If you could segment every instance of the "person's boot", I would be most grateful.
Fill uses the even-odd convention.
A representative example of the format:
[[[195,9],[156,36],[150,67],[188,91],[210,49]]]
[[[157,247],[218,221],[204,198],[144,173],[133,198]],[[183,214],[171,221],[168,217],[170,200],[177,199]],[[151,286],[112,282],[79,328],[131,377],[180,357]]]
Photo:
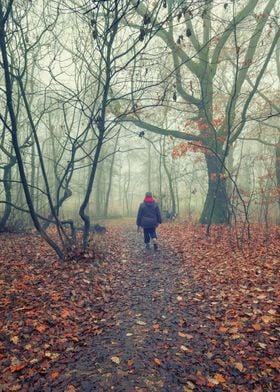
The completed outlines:
[[[150,247],[150,243],[146,243],[146,249],[148,249],[149,251]]]
[[[158,250],[158,246],[157,239],[154,239],[152,240],[154,249],[156,252]]]

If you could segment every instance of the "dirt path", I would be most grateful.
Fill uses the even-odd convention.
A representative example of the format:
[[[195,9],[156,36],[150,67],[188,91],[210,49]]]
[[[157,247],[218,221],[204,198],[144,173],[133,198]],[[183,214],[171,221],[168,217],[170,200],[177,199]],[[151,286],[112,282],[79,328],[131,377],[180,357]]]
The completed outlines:
[[[160,252],[144,251],[142,235],[137,235],[134,226],[122,224],[109,228],[105,236],[95,237],[91,251],[85,254],[78,251],[74,258],[62,264],[49,254],[42,241],[32,235],[6,236],[0,239],[2,245],[0,291],[1,309],[3,316],[0,328],[0,391],[51,392],[121,391],[126,392],[223,392],[279,392],[279,360],[277,304],[279,304],[279,229],[273,229],[270,234],[270,244],[268,249],[266,234],[261,235],[255,230],[255,239],[241,252],[232,246],[232,234],[223,228],[217,228],[210,238],[206,238],[203,227],[175,224],[167,224],[160,227]],[[101,256],[100,248],[106,249],[106,255]]]
[[[71,384],[81,391],[182,391],[187,390],[185,385],[192,385],[191,381],[186,378],[191,372],[190,366],[194,365],[193,371],[198,371],[200,359],[194,356],[188,340],[194,337],[190,335],[195,331],[194,320],[190,321],[190,316],[186,308],[185,298],[181,298],[181,263],[178,257],[174,257],[171,250],[162,243],[158,252],[143,250],[142,236],[137,236],[132,228],[126,228],[122,232],[120,242],[123,248],[121,264],[115,271],[115,278],[112,284],[112,296],[104,306],[104,318],[101,323],[102,333],[94,338],[87,348],[81,353],[64,376],[65,380],[64,386]],[[187,326],[192,325],[191,330]]]

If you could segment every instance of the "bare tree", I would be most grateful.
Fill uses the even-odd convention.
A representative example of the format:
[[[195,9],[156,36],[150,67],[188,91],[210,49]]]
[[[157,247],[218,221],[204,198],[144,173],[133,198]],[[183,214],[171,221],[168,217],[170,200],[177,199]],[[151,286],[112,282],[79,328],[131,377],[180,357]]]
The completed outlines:
[[[170,17],[167,23],[156,33],[156,37],[164,43],[173,61],[172,75],[176,88],[173,93],[173,100],[190,106],[196,115],[189,116],[185,127],[194,128],[193,132],[186,130],[164,129],[155,124],[147,121],[147,112],[139,97],[138,105],[144,109],[139,111],[134,115],[123,119],[152,132],[167,135],[197,143],[205,153],[205,159],[208,175],[208,191],[200,221],[204,223],[215,222],[229,222],[229,199],[226,191],[225,160],[233,143],[241,134],[247,122],[251,120],[250,107],[270,61],[280,34],[271,13],[276,5],[276,0],[271,0],[266,3],[256,0],[240,4],[234,3],[225,5],[214,1],[189,3],[181,2],[176,17]],[[162,13],[155,14],[153,6],[141,4],[137,8],[138,14],[151,21],[151,25],[144,28],[149,31],[159,24]],[[223,95],[223,102],[218,102],[217,86],[218,79],[223,77],[225,61],[227,65],[226,72],[232,75],[228,89]],[[173,16],[172,9],[174,3],[167,1],[167,13]],[[250,74],[254,85],[250,88],[246,82],[246,77]],[[271,29],[271,38],[267,38],[266,30],[269,25]],[[260,48],[257,46],[264,40],[268,43]],[[251,28],[247,28],[249,19]],[[221,105],[217,111],[217,103]]]

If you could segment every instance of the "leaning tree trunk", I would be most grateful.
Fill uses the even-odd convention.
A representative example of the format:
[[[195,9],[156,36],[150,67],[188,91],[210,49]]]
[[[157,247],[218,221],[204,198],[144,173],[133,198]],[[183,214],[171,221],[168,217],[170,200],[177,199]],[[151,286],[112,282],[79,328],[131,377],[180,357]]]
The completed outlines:
[[[104,132],[103,128],[102,131],[100,131],[96,148],[94,158],[92,164],[89,178],[86,191],[83,202],[82,203],[79,210],[80,217],[81,217],[84,223],[83,234],[83,246],[85,249],[88,245],[90,230],[90,218],[88,214],[87,216],[86,209],[87,209],[91,194],[93,186],[99,159],[103,143]]]
[[[206,160],[208,175],[208,189],[207,196],[205,201],[204,206],[200,219],[200,223],[205,224],[210,224],[211,222],[218,223],[229,223],[229,204],[226,187],[226,181],[222,174],[223,168],[219,159],[214,155],[210,155],[206,154]]]

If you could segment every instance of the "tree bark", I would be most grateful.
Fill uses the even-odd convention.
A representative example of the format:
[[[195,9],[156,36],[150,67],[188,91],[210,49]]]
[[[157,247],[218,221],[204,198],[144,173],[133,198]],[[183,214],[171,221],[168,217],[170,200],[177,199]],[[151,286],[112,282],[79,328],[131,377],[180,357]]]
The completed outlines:
[[[87,216],[86,210],[88,206],[89,201],[92,190],[95,177],[99,158],[103,143],[103,138],[104,132],[101,131],[98,140],[96,148],[93,162],[91,168],[91,170],[88,182],[85,196],[79,210],[80,217],[81,217],[84,223],[83,234],[83,245],[85,249],[88,245],[89,236],[90,230],[90,218],[88,214]]]
[[[47,234],[42,228],[38,219],[33,203],[27,180],[23,161],[18,141],[17,132],[18,134],[17,122],[14,108],[13,103],[13,97],[12,84],[11,77],[9,69],[9,63],[6,45],[6,39],[5,24],[6,20],[4,16],[4,12],[2,7],[0,4],[0,48],[2,56],[2,60],[4,72],[6,102],[9,114],[11,126],[12,145],[13,145],[17,161],[19,172],[20,177],[25,195],[26,200],[34,225],[37,230],[46,241],[55,251],[60,259],[64,259],[64,254],[60,248]]]
[[[4,166],[4,173],[3,180],[5,196],[5,201],[7,202],[5,205],[4,212],[0,220],[0,231],[5,231],[6,225],[10,216],[12,209],[10,202],[11,203],[12,202],[11,181],[12,167],[15,165],[16,161],[15,157],[11,157],[10,160],[8,164]]]
[[[110,196],[112,184],[113,174],[114,167],[115,157],[116,152],[119,138],[120,133],[118,133],[116,139],[114,147],[114,151],[112,157],[109,173],[109,181],[108,186],[105,197],[104,212],[104,217],[107,218],[108,216],[108,211]]]
[[[276,160],[275,162],[276,176],[276,180],[278,196],[278,216],[279,214],[278,221],[279,225],[280,223],[280,136],[278,139],[278,142],[275,149]]]
[[[211,222],[218,223],[229,223],[229,206],[227,193],[226,188],[226,181],[223,177],[222,173],[222,169],[220,160],[214,155],[206,155],[206,159],[208,176],[208,189],[207,196],[205,201],[204,206],[200,219],[200,223],[205,224],[210,224]]]
[[[171,200],[171,214],[173,217],[176,213],[176,200],[175,195],[172,178],[171,174],[167,166],[166,159],[166,158],[164,154],[163,159],[163,165],[165,172],[167,176],[169,187],[170,196]],[[164,153],[165,154],[165,140],[163,149]]]

